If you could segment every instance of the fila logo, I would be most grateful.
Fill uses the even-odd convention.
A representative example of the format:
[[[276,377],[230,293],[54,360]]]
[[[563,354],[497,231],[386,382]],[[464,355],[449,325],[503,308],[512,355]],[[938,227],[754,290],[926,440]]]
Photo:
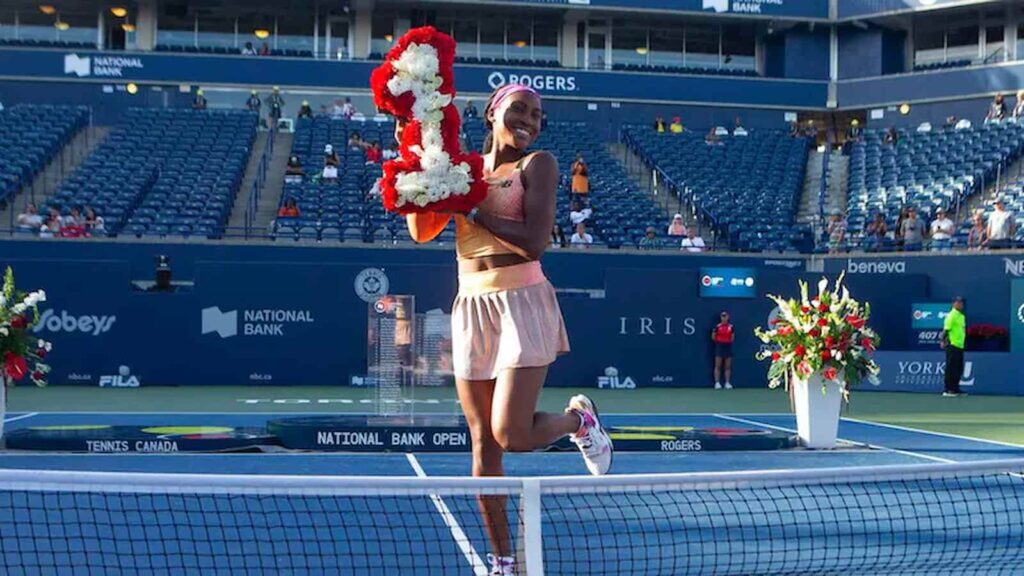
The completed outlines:
[[[620,380],[619,376],[600,376],[598,379],[598,389],[636,389],[637,386],[634,380],[628,376]]]

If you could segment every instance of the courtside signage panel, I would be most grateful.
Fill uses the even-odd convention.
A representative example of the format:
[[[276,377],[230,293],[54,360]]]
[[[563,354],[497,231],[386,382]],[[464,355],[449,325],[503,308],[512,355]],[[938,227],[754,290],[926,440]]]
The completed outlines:
[[[700,287],[700,297],[705,298],[755,298],[757,294],[757,271],[752,268],[701,268],[699,277]]]
[[[939,347],[944,321],[951,307],[949,303],[913,303],[911,307],[911,336],[910,347],[917,349],[931,349]]]

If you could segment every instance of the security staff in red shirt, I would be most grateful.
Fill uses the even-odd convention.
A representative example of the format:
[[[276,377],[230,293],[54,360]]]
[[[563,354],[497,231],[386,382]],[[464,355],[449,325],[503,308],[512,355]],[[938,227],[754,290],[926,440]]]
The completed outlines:
[[[731,378],[732,359],[733,355],[732,348],[734,337],[734,326],[729,322],[730,318],[728,312],[724,311],[720,313],[720,322],[713,328],[711,336],[714,347],[714,389],[723,389],[721,374],[724,367],[725,380],[724,389],[732,389]]]

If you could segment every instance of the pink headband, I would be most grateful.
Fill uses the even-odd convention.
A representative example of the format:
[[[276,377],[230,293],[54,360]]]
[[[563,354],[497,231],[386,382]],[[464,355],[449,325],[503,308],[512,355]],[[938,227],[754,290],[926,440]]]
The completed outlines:
[[[516,93],[523,92],[528,92],[540,98],[540,95],[532,87],[521,84],[507,84],[499,88],[492,99],[491,104],[488,110],[492,110],[496,109],[509,97]],[[487,111],[485,110],[485,115]]]

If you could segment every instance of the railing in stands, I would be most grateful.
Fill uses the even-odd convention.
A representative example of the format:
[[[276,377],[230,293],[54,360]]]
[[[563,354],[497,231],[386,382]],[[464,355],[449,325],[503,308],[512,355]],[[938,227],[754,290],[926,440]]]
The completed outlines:
[[[243,235],[247,239],[253,236],[253,228],[255,225],[260,198],[267,179],[267,175],[274,150],[276,135],[276,129],[271,129],[268,133],[266,146],[265,146],[257,168],[257,174],[250,189],[244,220],[244,231]]]
[[[822,158],[821,180],[819,186],[819,190],[817,215],[817,219],[812,228],[815,235],[815,242],[816,244],[821,235],[818,231],[824,229],[826,218],[825,209],[828,193],[828,178],[830,166],[829,165],[833,142],[833,131],[829,130],[826,134],[826,141]]]

